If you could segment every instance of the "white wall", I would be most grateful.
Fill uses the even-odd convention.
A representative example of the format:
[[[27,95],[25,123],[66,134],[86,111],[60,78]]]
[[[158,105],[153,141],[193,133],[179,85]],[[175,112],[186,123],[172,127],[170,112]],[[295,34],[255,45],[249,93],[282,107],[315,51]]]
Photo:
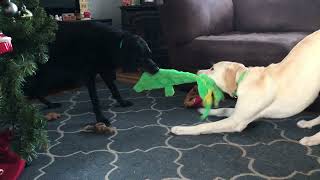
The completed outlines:
[[[92,17],[96,19],[102,19],[111,18],[113,22],[113,25],[119,27],[121,26],[121,13],[120,8],[119,8],[121,4],[121,0],[89,0],[89,8],[92,14]]]

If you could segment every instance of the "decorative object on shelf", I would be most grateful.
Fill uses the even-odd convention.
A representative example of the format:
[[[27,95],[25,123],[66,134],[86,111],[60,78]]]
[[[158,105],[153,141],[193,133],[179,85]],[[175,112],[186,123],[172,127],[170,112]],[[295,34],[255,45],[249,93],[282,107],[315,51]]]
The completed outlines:
[[[75,14],[73,13],[65,13],[63,14],[62,15],[62,21],[75,21],[77,19]]]
[[[131,3],[132,6],[136,6],[141,4],[141,0],[132,0]]]
[[[79,0],[79,5],[80,11],[81,19],[84,18],[85,18],[85,12],[87,16],[89,14],[86,12],[91,12],[89,10],[88,0]],[[91,14],[90,15],[91,17]]]
[[[140,0],[140,4],[143,5],[162,5],[164,2],[164,0]]]
[[[122,0],[122,6],[130,6],[132,4],[132,0]]]
[[[14,16],[18,14],[18,9],[17,5],[11,2],[9,1],[11,0],[0,0],[0,5],[2,8],[2,10],[5,16]]]
[[[62,21],[62,16],[56,15],[55,14],[54,19],[57,21]]]
[[[14,51],[13,50],[13,47],[11,43],[11,37],[6,36],[2,33],[0,31],[0,55],[10,52]]]
[[[149,4],[153,5],[154,4],[156,0],[140,0],[140,4],[145,5],[151,5]]]
[[[83,14],[83,18],[84,20],[88,20],[91,19],[91,12],[89,11],[85,11]]]
[[[140,5],[140,0],[122,0],[121,2],[122,6],[133,6]]]

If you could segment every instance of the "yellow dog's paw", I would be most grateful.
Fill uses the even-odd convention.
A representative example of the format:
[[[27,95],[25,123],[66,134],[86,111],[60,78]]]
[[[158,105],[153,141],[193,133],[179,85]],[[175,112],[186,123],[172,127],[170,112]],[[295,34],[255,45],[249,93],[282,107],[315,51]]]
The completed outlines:
[[[171,130],[172,133],[178,135],[199,135],[200,133],[199,134],[196,130],[195,132],[193,127],[181,126],[174,126],[176,127],[172,127]]]
[[[302,120],[298,122],[297,121],[297,126],[301,128],[307,128],[311,129],[312,127],[312,126],[308,121]]]
[[[302,138],[299,142],[301,144],[305,146],[310,146],[319,145],[320,143],[320,139],[317,139],[313,137],[306,137]]]
[[[184,133],[184,127],[180,126],[176,126],[171,128],[171,133],[175,134],[176,135],[183,135]]]

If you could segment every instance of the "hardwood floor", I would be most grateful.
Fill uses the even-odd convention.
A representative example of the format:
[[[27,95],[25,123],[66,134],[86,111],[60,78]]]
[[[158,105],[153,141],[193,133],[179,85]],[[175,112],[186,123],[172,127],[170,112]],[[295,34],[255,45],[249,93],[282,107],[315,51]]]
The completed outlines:
[[[133,72],[131,73],[123,72],[120,70],[118,70],[117,73],[117,79],[120,83],[121,82],[132,84],[135,84],[139,79],[141,75],[141,73],[139,72]]]

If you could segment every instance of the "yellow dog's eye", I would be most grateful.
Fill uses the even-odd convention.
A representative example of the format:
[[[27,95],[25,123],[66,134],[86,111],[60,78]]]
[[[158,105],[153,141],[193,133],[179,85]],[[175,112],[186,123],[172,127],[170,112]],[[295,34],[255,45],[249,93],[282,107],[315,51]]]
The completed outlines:
[[[214,69],[214,67],[211,67],[210,70],[213,71]]]

